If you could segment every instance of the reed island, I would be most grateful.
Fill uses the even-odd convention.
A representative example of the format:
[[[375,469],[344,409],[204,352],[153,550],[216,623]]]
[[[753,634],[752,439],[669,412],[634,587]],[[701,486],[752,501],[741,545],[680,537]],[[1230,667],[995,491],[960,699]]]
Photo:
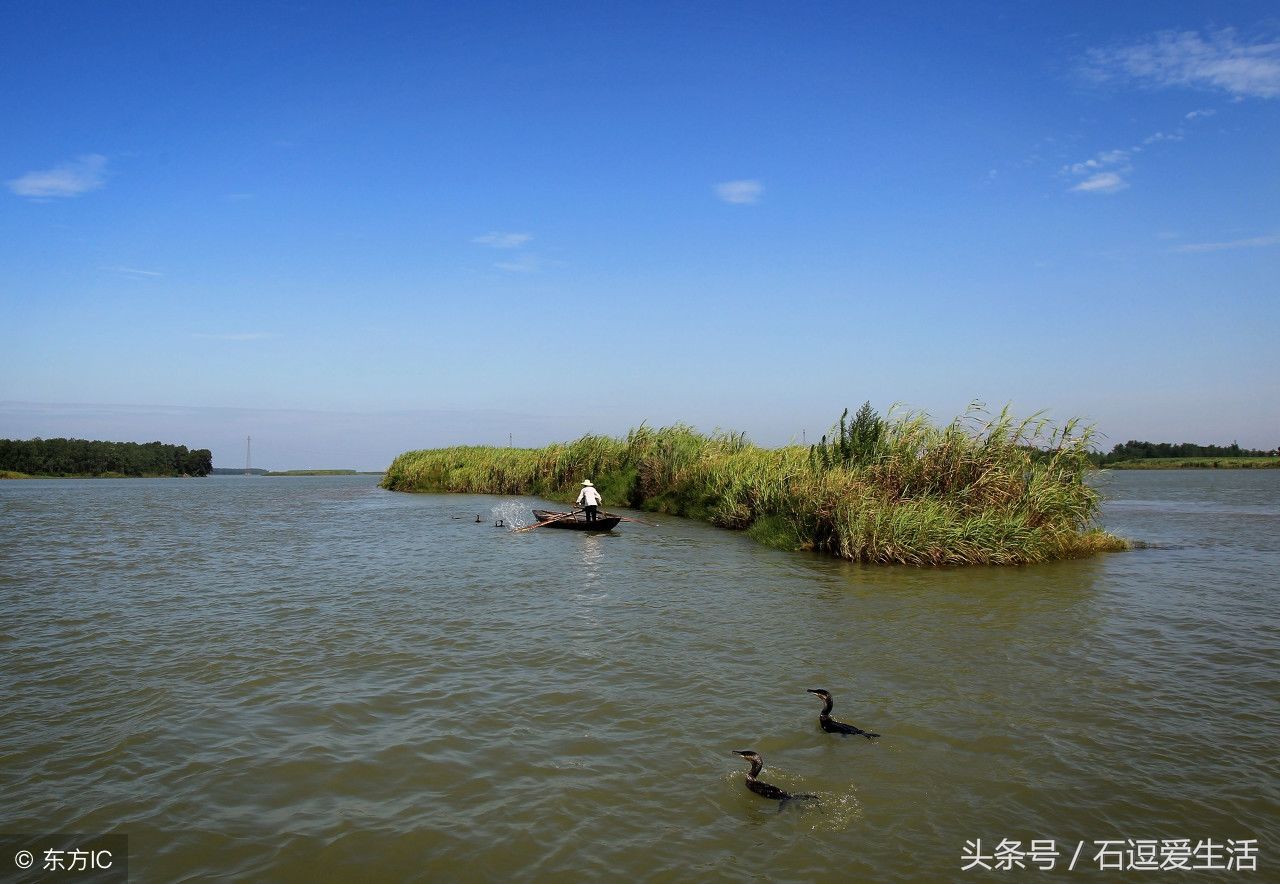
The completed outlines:
[[[1026,564],[1129,548],[1129,544],[1095,525],[1101,498],[1086,482],[1092,429],[1073,419],[1058,427],[1039,414],[1018,421],[1005,409],[993,417],[976,405],[943,427],[919,412],[892,412],[883,418],[866,403],[850,420],[847,409],[829,435],[812,446],[757,447],[739,433],[702,433],[683,425],[654,429],[642,425],[621,438],[592,435],[538,449],[465,446],[406,452],[392,461],[381,485],[395,491],[535,495],[563,501],[573,501],[583,478],[592,478],[608,504],[701,519],[728,529],[743,530],[760,542],[783,549],[819,551],[858,562],[913,565]]]

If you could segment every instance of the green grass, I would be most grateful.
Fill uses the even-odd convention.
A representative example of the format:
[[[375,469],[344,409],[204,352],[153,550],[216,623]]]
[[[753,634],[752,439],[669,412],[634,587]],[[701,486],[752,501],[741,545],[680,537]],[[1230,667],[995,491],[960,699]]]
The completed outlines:
[[[23,479],[32,478],[30,475],[12,470],[0,470],[0,480],[9,479]]]
[[[383,488],[401,491],[536,495],[566,502],[575,499],[582,479],[593,478],[606,503],[701,519],[726,528],[741,530],[772,547],[821,551],[854,561],[919,565],[1022,564],[1128,548],[1128,543],[1095,527],[1100,497],[1084,480],[1090,431],[1072,420],[1059,429],[1038,416],[1018,422],[1006,410],[992,417],[976,409],[940,428],[918,413],[902,413],[885,419],[859,420],[819,446],[764,449],[751,444],[739,433],[702,434],[684,425],[655,429],[641,426],[620,439],[592,435],[538,449],[467,446],[406,452],[395,459],[384,475]]]
[[[1196,458],[1148,458],[1122,461],[1105,465],[1104,469],[1158,470],[1165,469],[1271,469],[1280,468],[1280,458],[1270,457],[1198,457]]]

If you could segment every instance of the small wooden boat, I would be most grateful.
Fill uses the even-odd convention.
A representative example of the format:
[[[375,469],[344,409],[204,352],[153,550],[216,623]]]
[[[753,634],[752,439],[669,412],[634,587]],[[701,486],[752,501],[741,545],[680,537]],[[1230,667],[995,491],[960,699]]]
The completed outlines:
[[[534,509],[533,513],[540,523],[545,523],[546,528],[602,532],[609,531],[616,527],[621,521],[621,517],[611,516],[601,517],[592,522],[587,522],[581,513],[569,518],[556,518],[562,516],[566,516],[566,513]],[[555,518],[557,521],[548,521]]]

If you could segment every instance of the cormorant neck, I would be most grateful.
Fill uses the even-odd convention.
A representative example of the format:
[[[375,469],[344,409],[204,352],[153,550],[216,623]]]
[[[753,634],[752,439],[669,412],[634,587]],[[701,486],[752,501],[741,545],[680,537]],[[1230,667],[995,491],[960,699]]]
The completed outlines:
[[[756,758],[751,760],[751,768],[748,777],[753,779],[756,778],[761,771],[763,766],[762,759]]]
[[[823,717],[829,716],[833,708],[833,699],[828,695],[825,699],[824,707],[820,715]]]

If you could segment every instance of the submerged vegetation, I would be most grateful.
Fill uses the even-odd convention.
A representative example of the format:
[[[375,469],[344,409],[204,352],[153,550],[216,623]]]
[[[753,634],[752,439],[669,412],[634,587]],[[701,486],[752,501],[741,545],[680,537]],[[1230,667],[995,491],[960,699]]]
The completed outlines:
[[[538,495],[553,499],[573,500],[582,479],[592,478],[607,503],[702,519],[726,528],[744,530],[758,541],[781,548],[822,551],[853,561],[921,565],[1022,564],[1125,548],[1128,544],[1094,526],[1100,498],[1084,481],[1091,430],[1073,420],[1057,428],[1039,415],[1018,422],[1006,410],[990,417],[977,406],[942,428],[915,412],[878,416],[867,403],[850,422],[847,410],[828,438],[810,447],[759,448],[737,433],[702,434],[684,425],[656,429],[640,426],[622,439],[593,435],[539,449],[468,446],[407,452],[396,458],[384,475],[383,488],[404,491]]]

